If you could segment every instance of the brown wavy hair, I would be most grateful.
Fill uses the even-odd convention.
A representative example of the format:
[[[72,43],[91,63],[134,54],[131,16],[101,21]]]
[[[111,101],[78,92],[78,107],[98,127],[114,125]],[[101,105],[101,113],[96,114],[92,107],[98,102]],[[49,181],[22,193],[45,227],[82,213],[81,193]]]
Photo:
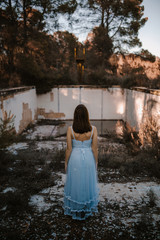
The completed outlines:
[[[74,132],[79,133],[83,133],[88,132],[92,130],[92,127],[89,120],[89,114],[87,109],[83,104],[79,104],[75,109],[74,113],[73,128]]]

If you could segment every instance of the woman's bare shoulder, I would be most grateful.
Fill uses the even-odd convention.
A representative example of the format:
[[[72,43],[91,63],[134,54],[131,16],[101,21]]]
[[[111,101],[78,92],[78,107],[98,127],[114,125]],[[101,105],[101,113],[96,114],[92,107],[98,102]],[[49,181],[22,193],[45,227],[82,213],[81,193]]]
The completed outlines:
[[[92,126],[93,130],[93,134],[97,134],[97,130],[96,126]]]
[[[92,127],[93,131],[97,131],[97,130],[96,126],[92,125]]]
[[[72,133],[72,129],[71,131],[72,126],[68,126],[67,131],[67,133]]]

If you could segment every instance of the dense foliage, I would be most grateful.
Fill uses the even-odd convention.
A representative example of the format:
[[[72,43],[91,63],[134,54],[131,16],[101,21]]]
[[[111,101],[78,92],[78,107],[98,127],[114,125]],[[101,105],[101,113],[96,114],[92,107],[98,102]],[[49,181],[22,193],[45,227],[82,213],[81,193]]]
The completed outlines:
[[[0,71],[1,77],[0,87],[4,87],[22,85],[36,85],[38,91],[48,91],[54,81],[56,64],[57,64],[62,47],[54,36],[47,33],[51,28],[55,30],[58,26],[58,20],[61,14],[70,15],[75,11],[77,4],[75,0],[66,1],[66,0],[59,1],[51,0],[41,0],[37,1],[31,0],[26,0],[20,1],[10,0],[8,1],[0,1],[0,51],[1,67]],[[76,42],[75,36],[66,32],[65,34],[69,36]],[[68,40],[66,36],[66,41]]]
[[[140,46],[141,44],[138,38],[138,32],[148,19],[143,17],[144,7],[140,4],[144,1],[140,0],[130,1],[132,0],[117,0],[113,1],[109,0],[85,0],[81,1],[77,0],[63,0],[59,1],[53,0],[41,0],[37,1],[33,0],[6,0],[0,2],[0,88],[11,87],[23,85],[35,85],[39,93],[49,91],[54,85],[63,84],[104,84],[108,85],[124,83],[129,80],[116,79],[116,64],[110,64],[109,58],[114,53],[125,53],[126,49],[125,46],[133,47],[134,46]],[[86,42],[82,45],[75,36],[67,31],[59,31],[60,21],[62,15],[67,23],[78,30],[85,31],[85,28],[90,29],[90,33],[87,38]],[[144,59],[154,62],[156,58],[146,50],[142,50],[140,54]],[[85,54],[82,55],[83,49],[85,47]],[[85,70],[85,75],[82,71],[82,66]],[[75,57],[74,53],[75,48],[77,54]],[[128,85],[132,85],[130,79]],[[81,70],[81,75],[77,72]],[[137,84],[136,79],[133,84]]]

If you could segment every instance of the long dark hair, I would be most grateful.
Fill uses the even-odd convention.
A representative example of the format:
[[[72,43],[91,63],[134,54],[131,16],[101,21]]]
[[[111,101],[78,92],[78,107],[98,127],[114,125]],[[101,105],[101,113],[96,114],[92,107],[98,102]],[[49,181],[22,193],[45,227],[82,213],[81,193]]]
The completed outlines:
[[[74,113],[73,128],[74,132],[78,133],[82,133],[80,134],[91,131],[92,129],[89,119],[89,114],[87,109],[83,104],[79,104],[75,109]]]

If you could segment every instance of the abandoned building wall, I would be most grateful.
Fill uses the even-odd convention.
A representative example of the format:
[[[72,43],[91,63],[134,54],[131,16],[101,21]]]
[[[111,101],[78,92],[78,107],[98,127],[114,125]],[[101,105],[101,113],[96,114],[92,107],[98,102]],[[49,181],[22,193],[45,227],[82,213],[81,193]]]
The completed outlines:
[[[138,130],[147,113],[149,117],[150,116],[160,114],[160,90],[151,90],[143,88],[123,89],[119,87],[105,88],[100,88],[93,86],[72,86],[70,87],[66,86],[62,86],[58,88],[53,88],[50,93],[44,94],[38,96],[38,118],[63,119],[73,119],[74,110],[77,105],[81,103],[85,105],[89,111],[90,119],[95,120],[120,120],[128,121],[130,125]]]
[[[143,123],[146,117],[156,116],[160,118],[160,90],[151,90],[140,88],[136,88],[134,89],[126,89],[126,109],[125,118],[124,120],[128,122],[132,127],[136,127],[137,131],[138,130],[141,124],[142,123]]]
[[[37,101],[38,103],[38,110],[39,118],[47,118],[45,117],[56,119],[56,118],[61,119],[73,119],[74,110],[77,105],[81,103],[85,105],[89,111],[90,119],[98,120],[103,119],[124,119],[125,113],[125,99],[126,99],[125,95],[120,88],[113,88],[105,89],[107,88],[78,87],[74,86],[69,88],[67,86],[65,87],[51,89],[53,90],[50,93],[38,95]]]
[[[0,105],[0,118],[4,119],[6,115],[9,116],[9,112],[15,116],[14,120],[14,124],[16,132],[19,133],[23,131],[28,125],[29,123],[34,122],[35,119],[37,119],[37,100],[36,91],[34,87],[28,88],[29,87],[25,88],[20,88],[10,89],[5,91],[0,91],[1,104]]]
[[[74,109],[79,103],[79,88],[74,87],[76,88],[60,87],[62,88],[53,88],[52,91],[46,94],[44,94],[38,95],[37,99],[38,105],[38,117],[41,118],[46,118],[46,116],[51,119],[72,119],[73,117],[73,113]]]
[[[150,90],[142,88],[122,89],[119,87],[103,88],[92,86],[61,86],[53,88],[51,92],[45,94],[37,95],[35,88],[20,88],[21,91],[13,89],[4,91],[0,91],[0,96],[1,100],[0,105],[0,118],[4,119],[6,113],[11,112],[15,117],[14,123],[16,132],[19,133],[23,131],[27,127],[29,123],[33,122],[37,119],[62,119],[69,120],[73,119],[74,108],[81,103],[87,107],[91,120],[121,120],[128,121],[130,125],[138,130],[146,115],[151,116],[160,115],[160,90]]]

